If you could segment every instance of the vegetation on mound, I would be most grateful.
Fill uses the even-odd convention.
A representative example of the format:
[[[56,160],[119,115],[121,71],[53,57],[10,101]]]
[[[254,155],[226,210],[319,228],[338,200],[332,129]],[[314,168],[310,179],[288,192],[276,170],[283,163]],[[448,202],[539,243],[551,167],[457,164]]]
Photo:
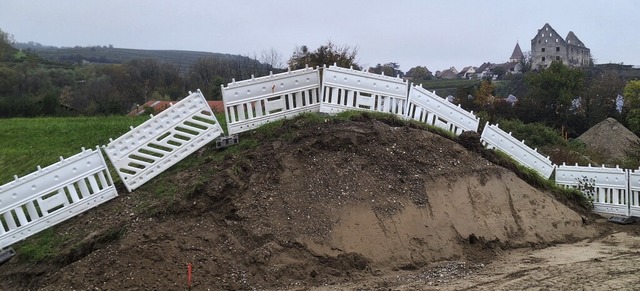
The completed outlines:
[[[487,150],[481,145],[479,135],[474,132],[466,132],[457,137],[448,131],[412,120],[403,119],[393,114],[359,111],[347,111],[336,115],[327,115],[316,113],[308,113],[292,119],[280,120],[266,124],[252,131],[241,134],[240,143],[225,149],[215,149],[213,144],[208,145],[169,169],[149,183],[144,185],[129,198],[137,199],[133,211],[144,218],[159,218],[182,211],[181,206],[203,191],[208,178],[216,174],[217,169],[210,165],[227,159],[236,159],[244,153],[270,141],[279,140],[296,141],[295,129],[319,124],[358,121],[376,120],[393,127],[408,127],[428,131],[457,142],[495,164],[502,166],[514,172],[522,179],[537,188],[554,194],[557,199],[580,213],[586,214],[590,212],[589,202],[579,191],[559,188],[551,181],[543,178],[530,169],[524,168],[507,156],[498,152]],[[127,131],[132,119],[128,118],[107,117],[77,120],[77,118],[39,119],[21,122],[21,126],[13,124],[13,132],[30,131],[20,126],[35,127],[48,125],[47,129],[61,127],[66,128],[46,143],[49,153],[54,152],[53,156],[64,155],[64,150],[69,146],[62,141],[72,140],[82,145],[107,143],[97,138],[115,137]],[[38,262],[45,261],[60,262],[78,259],[81,254],[74,255],[64,251],[71,245],[90,251],[96,247],[96,241],[92,244],[82,243],[81,239],[76,238],[74,243],[63,231],[61,226],[56,226],[33,237],[15,246],[19,254],[19,260],[29,262]],[[89,228],[87,232],[99,232],[104,239],[97,240],[103,244],[118,239],[124,230],[124,226],[113,226],[107,231]],[[46,139],[46,130],[40,129],[40,134],[13,136],[10,140],[26,139],[21,142],[27,144],[41,145]],[[197,169],[198,177],[193,177],[187,182],[181,180],[180,173],[188,169]],[[12,160],[9,173],[32,161],[27,162]],[[243,162],[238,159],[238,171],[242,170]],[[144,119],[134,119],[133,121],[141,123]],[[87,233],[75,235],[84,238]],[[18,120],[8,120],[10,124]],[[79,131],[81,136],[75,138]],[[113,175],[116,180],[118,175]]]
[[[560,132],[542,123],[525,123],[517,119],[501,119],[498,122],[500,128],[506,132],[511,132],[514,137],[519,140],[524,140],[525,144],[532,148],[536,148],[541,153],[548,156],[553,163],[558,164],[566,163],[567,164],[573,164],[577,163],[582,165],[593,164],[602,164],[603,158],[596,153],[590,152],[582,141],[575,139],[565,139]]]
[[[473,132],[465,132],[457,137],[456,141],[468,149],[479,154],[484,158],[495,164],[508,169],[515,173],[518,177],[539,190],[547,191],[553,194],[555,198],[575,211],[584,215],[590,215],[593,204],[588,198],[579,191],[575,189],[564,188],[557,185],[553,180],[544,178],[532,169],[524,166],[519,163],[505,153],[497,150],[490,150],[483,147],[480,140],[480,134]]]

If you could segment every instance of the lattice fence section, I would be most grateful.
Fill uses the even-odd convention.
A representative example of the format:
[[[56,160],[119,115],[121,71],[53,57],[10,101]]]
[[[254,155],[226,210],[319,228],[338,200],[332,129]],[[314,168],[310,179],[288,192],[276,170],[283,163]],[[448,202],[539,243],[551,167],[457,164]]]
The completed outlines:
[[[629,179],[629,186],[628,190],[629,194],[628,198],[629,212],[629,216],[640,217],[640,169],[635,170],[627,170]]]
[[[481,136],[481,141],[485,147],[497,149],[506,153],[521,164],[534,170],[544,177],[549,178],[553,172],[555,166],[548,157],[545,157],[538,153],[536,149],[532,149],[525,144],[524,140],[519,141],[510,134],[512,133],[507,133],[500,129],[497,124],[495,125],[491,125],[487,122]]]
[[[117,192],[114,186],[104,158],[99,148],[94,151],[85,149],[80,153],[66,159],[60,158],[59,162],[44,168],[38,167],[37,171],[8,183],[0,187],[0,249],[8,246],[96,206],[117,196]]]
[[[132,191],[195,151],[221,135],[223,131],[201,92],[198,90],[161,113],[135,128],[115,140],[111,140],[109,144],[104,147],[105,151],[128,190]]]
[[[250,130],[268,122],[280,119],[287,118],[306,112],[318,112],[320,108],[319,92],[320,88],[320,79],[318,69],[306,68],[303,69],[236,82],[235,80],[226,87],[222,86],[222,92],[225,109],[228,130],[228,134],[234,134]]]
[[[595,212],[627,216],[629,215],[628,202],[628,172],[618,167],[614,168],[583,166],[570,166],[563,164],[556,167],[556,184],[571,187],[577,188],[581,186],[583,193],[593,200],[594,208]]]
[[[369,110],[395,114],[404,116],[407,105],[407,95],[408,87],[407,83],[400,78],[381,75],[339,67],[334,65],[323,69],[322,92],[322,102],[320,108],[320,112],[327,113],[336,113],[348,110]]]
[[[457,106],[447,100],[436,95],[436,94],[425,89],[420,86],[412,86],[409,92],[408,107],[406,116],[412,119],[427,123],[427,124],[437,126],[452,132],[456,135],[460,135],[464,131],[478,131],[479,119],[474,114],[463,109],[458,104]]]

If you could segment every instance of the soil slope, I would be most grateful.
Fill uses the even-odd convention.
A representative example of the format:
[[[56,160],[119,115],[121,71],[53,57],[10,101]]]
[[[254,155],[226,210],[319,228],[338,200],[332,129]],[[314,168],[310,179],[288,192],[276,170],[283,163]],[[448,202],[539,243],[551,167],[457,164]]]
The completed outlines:
[[[183,192],[171,203],[153,205],[154,212],[144,211],[148,198],[158,196],[156,188],[146,187],[118,198],[56,228],[70,236],[69,248],[58,260],[26,266],[15,258],[0,267],[0,290],[186,290],[188,263],[193,265],[193,290],[291,289],[336,284],[361,280],[396,270],[412,270],[443,260],[485,260],[494,256],[495,250],[523,246],[542,246],[560,242],[569,242],[598,235],[596,227],[584,224],[584,218],[549,195],[530,186],[509,170],[493,164],[455,142],[429,132],[405,126],[391,126],[376,120],[364,118],[358,121],[307,124],[302,120],[286,121],[279,138],[261,137],[256,148],[232,155],[222,161],[209,160],[202,166],[188,168],[163,177]],[[206,159],[208,148],[196,154]]]
[[[632,147],[634,143],[640,142],[640,138],[613,118],[608,118],[595,125],[577,138],[584,142],[590,150],[601,155],[607,163],[620,163],[625,157],[625,151]]]

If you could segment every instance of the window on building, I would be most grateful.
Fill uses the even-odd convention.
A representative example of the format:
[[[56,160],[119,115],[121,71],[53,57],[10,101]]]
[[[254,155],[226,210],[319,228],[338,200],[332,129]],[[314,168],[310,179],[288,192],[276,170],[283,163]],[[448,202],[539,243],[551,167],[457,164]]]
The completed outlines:
[[[543,46],[541,49],[541,52],[545,52],[545,48]]]
[[[541,61],[544,62],[545,62],[545,57],[541,57]]]
[[[556,60],[560,61],[558,60],[560,60],[560,56],[556,56]]]
[[[546,31],[548,31],[548,27],[546,27]]]
[[[556,52],[559,52],[560,51],[560,47],[556,47]]]
[[[555,42],[558,43],[558,39],[556,37]]]

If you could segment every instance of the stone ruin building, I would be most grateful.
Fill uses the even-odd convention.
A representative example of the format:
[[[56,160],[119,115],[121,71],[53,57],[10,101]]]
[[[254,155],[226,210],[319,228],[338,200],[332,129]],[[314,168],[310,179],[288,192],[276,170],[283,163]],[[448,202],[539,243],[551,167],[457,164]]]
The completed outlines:
[[[562,61],[564,65],[578,67],[591,65],[591,60],[590,49],[585,46],[571,30],[564,40],[547,22],[538,32],[535,37],[531,40],[531,55],[532,69],[545,68],[549,66],[552,61]]]

